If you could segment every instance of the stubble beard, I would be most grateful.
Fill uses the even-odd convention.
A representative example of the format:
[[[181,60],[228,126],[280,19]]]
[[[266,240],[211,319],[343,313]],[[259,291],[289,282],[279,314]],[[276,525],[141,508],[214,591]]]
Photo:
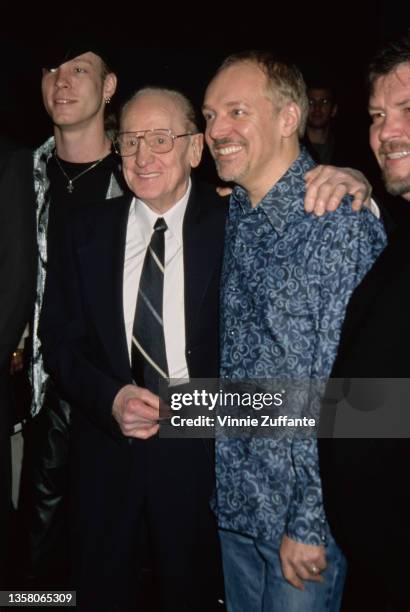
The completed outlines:
[[[389,173],[383,169],[382,175],[383,179],[386,189],[391,195],[396,196],[409,196],[405,199],[410,199],[410,173],[406,176],[402,178],[398,179],[389,176]]]
[[[242,168],[238,168],[236,171],[232,170],[230,174],[228,171],[223,169],[224,165],[222,162],[222,164],[215,159],[216,169],[219,177],[222,181],[227,182],[234,182],[240,185],[242,184],[242,180],[246,177],[249,168],[249,164]]]

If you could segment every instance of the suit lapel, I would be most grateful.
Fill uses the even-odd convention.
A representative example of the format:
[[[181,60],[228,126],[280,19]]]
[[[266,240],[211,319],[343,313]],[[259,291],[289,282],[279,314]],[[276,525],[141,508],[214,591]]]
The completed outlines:
[[[184,263],[186,340],[187,347],[191,345],[194,340],[195,330],[200,323],[201,307],[210,282],[215,273],[219,273],[223,244],[225,215],[223,211],[224,205],[221,198],[221,209],[215,214],[215,204],[209,206],[209,195],[201,191],[195,183],[193,184],[183,224]]]
[[[111,209],[103,212],[98,220],[94,220],[91,240],[81,248],[80,256],[84,283],[87,293],[87,298],[92,320],[102,344],[112,364],[114,373],[122,378],[127,377],[131,374],[124,319],[123,302],[123,276],[126,236],[129,211],[132,196],[128,194],[105,204]]]

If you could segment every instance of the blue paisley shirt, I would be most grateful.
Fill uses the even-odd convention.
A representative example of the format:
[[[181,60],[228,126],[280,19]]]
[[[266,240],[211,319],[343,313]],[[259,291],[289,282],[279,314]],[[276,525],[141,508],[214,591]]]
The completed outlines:
[[[328,377],[336,354],[340,331],[348,300],[355,288],[387,243],[381,223],[367,210],[352,212],[350,198],[346,198],[336,212],[319,217],[304,212],[305,173],[315,165],[305,150],[256,207],[252,208],[246,192],[237,185],[231,196],[221,286],[221,377],[229,379],[307,379]],[[329,532],[323,509],[316,439],[287,436],[277,439],[257,437],[216,440],[216,465],[217,483],[214,507],[220,527],[270,541],[279,546],[284,533],[295,540],[314,545],[325,543]]]

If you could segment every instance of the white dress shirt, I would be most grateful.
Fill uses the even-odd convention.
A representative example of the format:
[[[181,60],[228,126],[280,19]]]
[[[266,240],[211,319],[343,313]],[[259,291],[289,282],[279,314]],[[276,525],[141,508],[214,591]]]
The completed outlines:
[[[162,215],[157,214],[138,198],[134,198],[130,207],[127,229],[124,266],[123,289],[124,316],[129,354],[131,359],[131,347],[132,331],[140,278],[147,248],[150,242],[156,220],[160,217],[164,218],[168,227],[164,234],[165,244],[165,261],[163,307],[164,334],[169,376],[174,379],[189,379],[188,370],[185,354],[186,337],[185,332],[184,277],[182,225],[191,189],[191,180],[186,193],[172,208]]]

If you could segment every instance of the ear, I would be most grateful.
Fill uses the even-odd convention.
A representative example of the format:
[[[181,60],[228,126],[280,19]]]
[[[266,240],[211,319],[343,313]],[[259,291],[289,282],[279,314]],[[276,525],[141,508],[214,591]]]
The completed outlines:
[[[190,152],[190,163],[192,168],[197,167],[200,163],[204,146],[204,137],[202,133],[199,133],[192,136],[191,135]]]
[[[337,115],[338,109],[338,108],[337,104],[334,104],[332,108],[331,115],[329,115],[333,118]]]
[[[281,112],[282,116],[282,136],[286,138],[290,137],[294,134],[298,132],[299,127],[301,119],[301,112],[299,106],[295,103],[292,102],[285,105]]]
[[[113,96],[116,90],[117,84],[117,78],[115,74],[113,73],[109,73],[105,78],[104,82],[103,91],[103,96],[105,99],[110,98]]]

